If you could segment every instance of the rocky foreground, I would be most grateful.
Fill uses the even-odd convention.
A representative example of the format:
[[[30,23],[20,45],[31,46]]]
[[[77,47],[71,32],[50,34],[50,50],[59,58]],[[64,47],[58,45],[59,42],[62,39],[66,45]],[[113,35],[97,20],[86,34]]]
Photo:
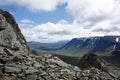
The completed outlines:
[[[81,60],[78,65],[78,68],[77,66],[73,66],[64,62],[58,58],[49,54],[43,55],[45,54],[42,54],[38,56],[39,53],[36,54],[36,51],[30,51],[28,45],[27,47],[26,41],[19,28],[12,15],[5,11],[1,10],[0,11],[0,80],[120,80],[120,72],[119,68],[107,63],[107,62],[103,60],[99,57],[93,54],[86,54]]]
[[[77,67],[78,66],[73,66],[64,62],[56,57],[52,57],[51,55],[38,56],[34,55],[30,54],[32,55],[11,56],[8,56],[6,53],[2,53],[0,56],[0,74],[1,78],[0,80],[120,80],[120,73],[116,67],[116,69],[111,67],[111,68],[105,64],[104,65],[101,61],[100,67],[102,68],[96,67],[96,64],[100,64],[96,62],[94,66],[90,65],[92,66],[89,65],[89,67],[85,67],[85,65],[80,64],[80,67],[82,66],[82,68]],[[86,58],[83,57],[85,60],[90,58],[86,54]],[[89,61],[85,64],[90,64]],[[103,69],[102,67],[103,65]],[[105,65],[105,69],[104,67]],[[82,62],[83,64],[83,61]]]

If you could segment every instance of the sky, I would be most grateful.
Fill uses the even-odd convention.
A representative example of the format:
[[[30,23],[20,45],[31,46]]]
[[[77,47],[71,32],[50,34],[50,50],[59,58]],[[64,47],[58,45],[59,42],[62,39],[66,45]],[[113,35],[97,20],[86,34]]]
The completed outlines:
[[[88,37],[98,36],[113,35],[120,35],[120,0],[19,0],[0,0],[0,9],[2,9],[10,12],[14,17],[27,41],[31,41],[48,42],[54,42],[62,40],[69,40],[73,38]]]

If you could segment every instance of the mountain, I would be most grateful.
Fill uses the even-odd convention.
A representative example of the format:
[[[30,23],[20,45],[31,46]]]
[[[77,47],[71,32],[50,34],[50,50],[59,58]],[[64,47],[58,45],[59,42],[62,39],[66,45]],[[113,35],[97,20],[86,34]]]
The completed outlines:
[[[17,51],[28,53],[29,51],[29,46],[28,48],[27,43],[22,33],[21,32],[21,31],[18,26],[18,25],[15,20],[13,16],[8,12],[6,11],[0,10],[0,46],[8,48],[12,50]]]
[[[31,49],[35,49],[40,50],[50,51],[58,49],[70,41],[61,41],[50,43],[43,43],[32,41],[27,43],[29,44],[27,45],[29,45]]]
[[[60,50],[56,51],[56,53],[67,54],[67,53],[71,55],[72,55],[72,54],[77,56],[81,54],[84,54],[88,52],[101,53],[106,53],[106,56],[108,52],[109,53],[113,51],[119,51],[120,49],[120,36],[104,36],[102,37],[91,37],[79,38],[75,38],[73,39],[62,47],[61,46]]]

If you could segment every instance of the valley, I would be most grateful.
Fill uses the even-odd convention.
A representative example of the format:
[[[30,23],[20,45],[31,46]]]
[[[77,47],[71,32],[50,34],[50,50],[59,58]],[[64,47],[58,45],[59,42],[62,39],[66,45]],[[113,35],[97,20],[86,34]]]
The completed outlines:
[[[113,63],[114,64],[120,64],[120,57],[119,59],[120,54],[119,52],[120,48],[120,44],[119,42],[120,36],[105,36],[101,37],[90,37],[86,38],[88,37],[84,38],[75,38],[70,41],[68,41],[64,43],[61,42],[62,45],[60,46],[56,44],[58,43],[50,43],[58,46],[53,47],[55,46],[51,45],[53,46],[49,45],[49,48],[44,46],[44,49],[40,48],[39,49],[35,47],[39,45],[42,46],[39,44],[37,44],[34,42],[30,45],[29,46],[34,49],[37,49],[39,52],[39,50],[41,51],[45,51],[47,53],[53,54],[58,56],[59,57],[63,60],[66,60],[64,61],[71,63],[72,65],[74,61],[79,61],[79,58],[86,54],[87,53],[92,52],[98,55],[99,56],[100,56],[109,62]],[[68,58],[72,59],[71,62]],[[47,42],[46,44],[44,43],[45,46],[47,44],[48,46]],[[67,56],[67,60],[66,58]],[[49,49],[46,49],[47,48]]]

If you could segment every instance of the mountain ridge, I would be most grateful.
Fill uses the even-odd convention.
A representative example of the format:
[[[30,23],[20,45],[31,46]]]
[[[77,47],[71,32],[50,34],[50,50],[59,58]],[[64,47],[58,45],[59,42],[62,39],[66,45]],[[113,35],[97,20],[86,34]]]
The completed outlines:
[[[81,38],[75,38],[71,40],[68,44],[64,45],[61,49],[63,48],[68,49],[71,47],[77,48],[81,49],[79,48],[91,49],[88,51],[93,51],[94,52],[99,51],[103,51],[107,48],[112,47],[112,50],[115,50],[113,49],[117,50],[116,47],[117,46],[118,47],[120,40],[120,36],[104,36],[102,37],[95,37]],[[101,48],[104,47],[103,49],[100,49],[101,46]]]

